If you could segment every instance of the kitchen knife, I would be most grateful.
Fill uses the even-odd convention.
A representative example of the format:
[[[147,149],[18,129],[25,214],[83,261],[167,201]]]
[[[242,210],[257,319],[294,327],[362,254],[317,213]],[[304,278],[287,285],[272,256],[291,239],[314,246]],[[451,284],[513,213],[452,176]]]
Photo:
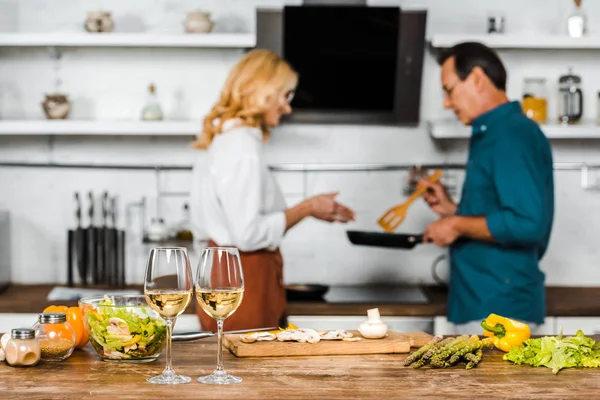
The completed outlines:
[[[106,230],[107,208],[108,194],[105,190],[101,198],[101,202],[100,206],[101,210],[101,223],[97,230],[97,242],[96,253],[97,257],[96,268],[99,284],[106,284],[105,273],[105,242]]]
[[[77,227],[74,234],[75,238],[75,257],[80,280],[83,286],[87,286],[87,273],[85,255],[85,232],[82,226],[82,217],[81,200],[78,192],[74,193],[75,203],[75,212],[77,223]]]
[[[172,335],[172,341],[188,341],[211,337],[218,335],[216,332],[206,331],[201,331],[199,332],[185,332]],[[271,327],[267,328],[249,329],[230,331],[226,331],[222,334],[237,334],[255,332],[269,331],[274,330],[278,330],[278,327]]]
[[[74,235],[75,231],[71,229],[68,229],[67,260],[67,287],[73,287],[73,274],[74,246]]]
[[[94,225],[95,215],[94,208],[95,204],[93,193],[90,191],[88,194],[89,207],[88,208],[89,225],[86,231],[87,249],[87,253],[86,258],[88,262],[87,268],[88,268],[89,277],[94,284],[98,284],[99,278],[98,280],[96,265],[96,251],[97,247],[96,238],[96,229]]]

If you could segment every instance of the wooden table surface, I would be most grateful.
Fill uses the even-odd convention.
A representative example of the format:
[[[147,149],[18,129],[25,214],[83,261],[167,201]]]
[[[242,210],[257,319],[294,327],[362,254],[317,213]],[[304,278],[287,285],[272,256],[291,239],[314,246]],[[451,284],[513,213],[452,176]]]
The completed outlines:
[[[378,307],[382,316],[441,316],[446,314],[447,288],[424,285],[423,290],[430,302],[423,304],[379,303],[337,303],[315,302],[293,302],[288,304],[288,315],[303,315],[364,315],[365,309]],[[547,316],[571,316],[594,317],[600,316],[600,287],[546,287],[547,302]],[[76,301],[51,302],[46,300],[46,296],[55,285],[12,285],[4,292],[0,294],[0,313],[39,313],[48,305],[58,303],[69,305],[77,305]],[[194,304],[186,309],[185,313],[194,313]],[[139,285],[130,288],[140,289]]]
[[[600,369],[567,369],[554,376],[549,368],[534,368],[527,366],[517,366],[502,360],[502,353],[495,349],[486,352],[482,361],[476,368],[468,371],[460,367],[442,369],[403,367],[404,355],[320,356],[314,357],[236,358],[227,352],[225,356],[225,370],[243,378],[243,383],[221,387],[196,383],[195,378],[213,371],[216,361],[216,343],[214,339],[204,339],[194,342],[176,342],[173,347],[174,366],[176,371],[194,378],[190,384],[165,386],[149,384],[145,379],[161,372],[164,365],[164,356],[149,364],[101,362],[90,345],[76,352],[67,360],[61,363],[44,363],[32,368],[13,368],[0,362],[0,398],[55,399],[78,399],[101,398],[136,399],[232,398],[247,399],[326,399],[371,398],[375,399],[400,398],[474,399],[491,398],[539,399],[560,398],[592,399],[600,394]]]

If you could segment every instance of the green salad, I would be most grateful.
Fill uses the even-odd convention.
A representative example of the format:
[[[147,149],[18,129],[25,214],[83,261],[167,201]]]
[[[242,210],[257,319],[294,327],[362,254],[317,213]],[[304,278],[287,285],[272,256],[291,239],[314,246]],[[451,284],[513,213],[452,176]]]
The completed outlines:
[[[153,358],[161,351],[166,337],[166,324],[162,319],[149,317],[144,308],[136,308],[136,311],[132,311],[132,307],[115,307],[113,301],[106,295],[97,308],[87,310],[86,315],[87,323],[90,329],[90,341],[100,356],[109,359],[136,359]]]

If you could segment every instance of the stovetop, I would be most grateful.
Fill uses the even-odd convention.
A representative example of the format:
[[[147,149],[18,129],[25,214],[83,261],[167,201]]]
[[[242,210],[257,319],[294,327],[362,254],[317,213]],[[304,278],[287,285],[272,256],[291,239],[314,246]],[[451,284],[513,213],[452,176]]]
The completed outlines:
[[[373,286],[332,286],[324,296],[324,300],[329,303],[397,303],[424,304],[428,303],[428,299],[421,288],[413,286],[371,285]]]

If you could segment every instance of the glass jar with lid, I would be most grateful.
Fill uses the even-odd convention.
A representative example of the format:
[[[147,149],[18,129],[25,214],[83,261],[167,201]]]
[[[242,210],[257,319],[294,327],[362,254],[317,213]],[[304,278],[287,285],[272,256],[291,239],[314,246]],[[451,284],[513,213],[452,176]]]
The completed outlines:
[[[39,342],[35,336],[35,332],[33,329],[23,328],[12,329],[11,333],[11,337],[5,345],[5,355],[6,361],[10,366],[17,367],[26,367],[35,366],[40,361],[40,347]]]
[[[524,83],[522,104],[523,112],[531,119],[541,124],[547,122],[547,101],[546,78],[532,77],[530,78],[525,78]]]
[[[53,312],[49,312],[40,314],[36,323],[33,327],[35,331],[35,335],[39,342],[42,361],[60,361],[64,360],[70,356],[75,348],[76,340],[76,333],[73,327],[67,321],[65,313]]]

